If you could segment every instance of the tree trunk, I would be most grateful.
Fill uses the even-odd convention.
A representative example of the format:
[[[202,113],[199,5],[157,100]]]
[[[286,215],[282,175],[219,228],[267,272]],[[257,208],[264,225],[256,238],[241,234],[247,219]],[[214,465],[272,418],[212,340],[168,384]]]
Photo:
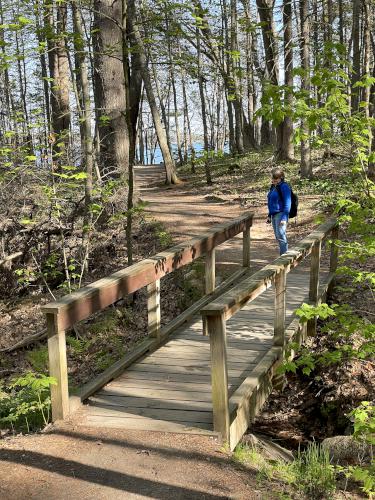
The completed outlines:
[[[359,108],[359,88],[355,88],[354,85],[360,80],[361,74],[360,75],[361,70],[360,66],[361,62],[360,43],[360,20],[361,8],[362,0],[353,0],[353,18],[352,35],[353,57],[352,67],[351,82],[351,107],[352,113],[356,112]]]
[[[166,26],[166,32],[168,48],[169,67],[170,73],[170,79],[172,88],[174,111],[174,116],[176,135],[177,151],[180,164],[183,164],[183,159],[181,147],[181,138],[179,122],[178,115],[177,94],[176,87],[176,82],[174,68],[174,64],[172,50],[170,35],[169,30],[170,30],[168,16],[167,14],[165,18]]]
[[[233,106],[235,113],[236,126],[235,129],[236,149],[239,154],[243,154],[244,150],[243,135],[243,117],[241,96],[239,91],[238,78],[236,74],[237,72],[237,68],[236,59],[234,54],[238,52],[237,33],[237,0],[230,0],[230,49],[231,55],[229,58],[229,62],[228,66],[229,72],[228,76],[231,81],[230,85],[233,87]]]
[[[310,96],[310,34],[309,11],[309,0],[300,0],[301,35],[301,64],[304,71],[301,81],[301,88],[305,93],[307,102],[309,102]],[[301,176],[303,178],[312,178],[312,169],[310,145],[310,131],[307,123],[305,119],[301,119],[301,126]]]
[[[287,108],[292,109],[293,103],[293,47],[292,24],[292,9],[291,0],[283,0],[283,13],[284,35],[284,64],[285,84],[288,89],[284,98],[285,104]],[[280,144],[281,148],[279,152],[278,159],[283,160],[290,161],[294,159],[293,128],[293,120],[291,116],[285,116],[282,126],[282,143]]]
[[[207,125],[206,106],[203,77],[202,75],[201,64],[200,36],[199,28],[196,29],[197,45],[197,62],[198,80],[199,92],[201,103],[202,121],[203,127],[204,149],[204,154],[206,155],[205,162],[205,167],[206,183],[211,186],[212,180],[208,157],[209,149],[208,129]]]
[[[95,86],[95,103],[99,117],[100,159],[99,163],[101,173],[111,177],[127,176],[129,163],[129,140],[125,114],[126,106],[126,100],[122,56],[122,40],[121,15],[122,11],[121,0],[94,0],[94,32],[93,37],[95,70],[94,74]]]
[[[158,138],[158,142],[163,156],[166,173],[166,184],[174,184],[178,183],[178,178],[176,173],[174,161],[169,148],[166,133],[162,125],[154,94],[152,87],[150,75],[148,69],[144,45],[140,30],[137,21],[136,15],[135,0],[129,0],[129,5],[128,10],[129,16],[128,21],[131,34],[138,49],[140,69],[146,92],[150,109],[152,114],[155,130]]]
[[[275,86],[279,86],[279,69],[277,49],[277,41],[275,33],[273,14],[273,10],[274,4],[273,0],[257,0],[258,13],[262,24],[262,37],[264,46],[266,62],[265,60],[268,77],[271,84]],[[282,123],[276,125],[276,157],[278,158],[283,149],[283,145],[284,127]]]
[[[166,110],[161,91],[158,76],[156,70],[156,66],[152,64],[153,78],[157,93],[161,113],[162,123],[164,123],[164,126],[167,139],[168,146],[170,151],[172,151],[171,144],[169,129],[169,123]],[[169,97],[169,86],[167,94]],[[170,83],[171,82],[168,82],[168,86]]]
[[[69,142],[70,122],[71,118],[69,96],[70,89],[69,66],[65,37],[67,18],[67,5],[63,3],[58,5],[56,15],[56,30],[55,27],[53,4],[45,4],[47,15],[45,16],[46,22],[46,29],[48,45],[48,54],[50,77],[52,81],[50,88],[51,114],[51,126],[52,131],[55,136],[52,140],[53,144],[53,150],[55,157],[55,162],[59,164],[67,154],[67,149]]]
[[[83,232],[82,245],[84,252],[84,265],[86,269],[88,268],[90,233],[91,235],[92,215],[93,166],[94,162],[93,155],[93,142],[91,126],[92,114],[91,109],[90,92],[87,63],[85,51],[81,14],[78,10],[76,2],[71,2],[75,35],[74,39],[75,53],[77,64],[76,73],[79,84],[79,88],[82,98],[81,102],[80,121],[81,141],[83,152],[83,162],[86,175],[85,184],[85,212]]]
[[[242,3],[244,8],[244,12],[246,20],[245,31],[246,29],[246,72],[247,94],[247,101],[248,123],[247,128],[244,124],[244,143],[245,149],[249,149],[246,146],[246,138],[248,138],[249,147],[257,148],[255,135],[254,122],[254,111],[256,107],[255,96],[254,74],[253,67],[254,66],[253,59],[253,37],[254,35],[251,31],[252,25],[250,13],[250,0],[243,0]]]
[[[182,67],[182,77],[181,79],[183,98],[184,118],[185,128],[187,131],[188,143],[190,151],[191,157],[192,171],[195,172],[195,167],[194,163],[195,159],[195,150],[192,137],[190,118],[189,115],[188,102],[186,90],[186,86],[185,82],[186,74]],[[188,162],[188,153],[185,161]]]

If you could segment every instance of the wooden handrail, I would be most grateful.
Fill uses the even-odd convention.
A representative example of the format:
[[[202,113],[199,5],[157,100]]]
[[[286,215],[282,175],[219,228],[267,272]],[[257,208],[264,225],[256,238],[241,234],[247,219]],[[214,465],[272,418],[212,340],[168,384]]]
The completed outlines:
[[[60,299],[42,307],[43,312],[59,315],[59,327],[65,329],[112,304],[121,298],[137,290],[190,263],[209,252],[222,243],[249,229],[252,225],[253,213],[247,213],[242,216],[227,223],[216,226],[200,237],[197,237],[135,264],[129,267],[114,273]]]
[[[240,415],[231,423],[230,418],[230,403],[228,389],[226,321],[245,305],[252,301],[273,285],[275,289],[274,346],[265,357],[267,370],[272,367],[275,360],[283,356],[286,342],[285,320],[286,308],[286,275],[292,268],[297,266],[305,257],[311,254],[309,297],[310,303],[317,304],[319,297],[319,276],[322,241],[331,233],[334,241],[338,236],[338,224],[336,219],[330,219],[306,237],[292,249],[249,277],[244,279],[237,285],[201,309],[202,319],[210,337],[212,393],[214,430],[220,433],[225,441],[233,448],[253,417],[255,410],[265,399],[265,390],[257,392],[257,386],[262,377],[262,373],[255,377],[251,374],[244,382],[237,392],[247,399],[250,395],[250,389],[255,390],[255,398],[251,405],[248,399],[243,404]],[[330,278],[335,271],[337,266],[337,247],[333,240],[331,249],[330,266]],[[307,330],[315,330],[315,322],[307,326]]]
[[[147,285],[148,328],[150,336],[155,339],[155,345],[159,345],[163,341],[160,326],[160,278],[192,262],[201,256],[206,255],[206,294],[212,294],[215,289],[215,247],[243,232],[243,264],[245,268],[250,266],[250,229],[252,225],[253,213],[245,213],[244,215],[227,223],[217,225],[201,236],[190,240],[110,275],[58,300],[41,307],[47,318],[48,342],[50,375],[57,379],[57,384],[51,387],[52,415],[53,420],[64,419],[70,413],[67,371],[66,346],[65,332],[67,328],[112,304],[121,298]]]
[[[201,311],[202,316],[212,316],[224,314],[226,321],[247,302],[253,300],[271,286],[278,274],[284,269],[288,272],[291,268],[295,267],[307,256],[311,253],[316,242],[322,241],[337,225],[336,220],[331,219],[309,235],[300,242],[292,249],[258,271],[229,291],[207,305]]]

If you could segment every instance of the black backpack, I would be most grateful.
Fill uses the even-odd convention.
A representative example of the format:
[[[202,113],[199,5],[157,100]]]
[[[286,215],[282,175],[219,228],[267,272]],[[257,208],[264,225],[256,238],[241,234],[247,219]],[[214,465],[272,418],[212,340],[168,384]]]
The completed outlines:
[[[289,218],[294,218],[297,216],[298,208],[298,197],[293,191],[291,187],[292,186],[289,186],[291,190],[291,206],[289,214]],[[282,203],[284,203],[283,201],[283,197],[281,189],[279,184],[277,184],[276,187],[278,193],[281,199]]]

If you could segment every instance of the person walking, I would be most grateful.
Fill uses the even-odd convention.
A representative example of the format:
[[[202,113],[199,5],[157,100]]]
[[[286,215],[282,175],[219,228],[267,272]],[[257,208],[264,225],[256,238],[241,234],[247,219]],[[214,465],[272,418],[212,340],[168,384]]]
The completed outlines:
[[[291,187],[285,182],[285,178],[283,170],[279,168],[274,168],[272,171],[272,183],[268,195],[268,214],[267,223],[272,223],[274,233],[279,245],[280,256],[288,251],[288,244],[286,231],[289,218],[289,214],[291,207]]]

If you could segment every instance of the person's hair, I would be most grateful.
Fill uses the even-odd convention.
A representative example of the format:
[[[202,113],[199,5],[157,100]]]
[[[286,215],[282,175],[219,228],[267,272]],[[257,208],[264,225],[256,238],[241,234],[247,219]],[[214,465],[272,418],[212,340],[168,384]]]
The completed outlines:
[[[285,176],[284,172],[281,168],[277,167],[275,168],[273,168],[271,172],[273,180],[274,179],[280,179],[284,180]]]

